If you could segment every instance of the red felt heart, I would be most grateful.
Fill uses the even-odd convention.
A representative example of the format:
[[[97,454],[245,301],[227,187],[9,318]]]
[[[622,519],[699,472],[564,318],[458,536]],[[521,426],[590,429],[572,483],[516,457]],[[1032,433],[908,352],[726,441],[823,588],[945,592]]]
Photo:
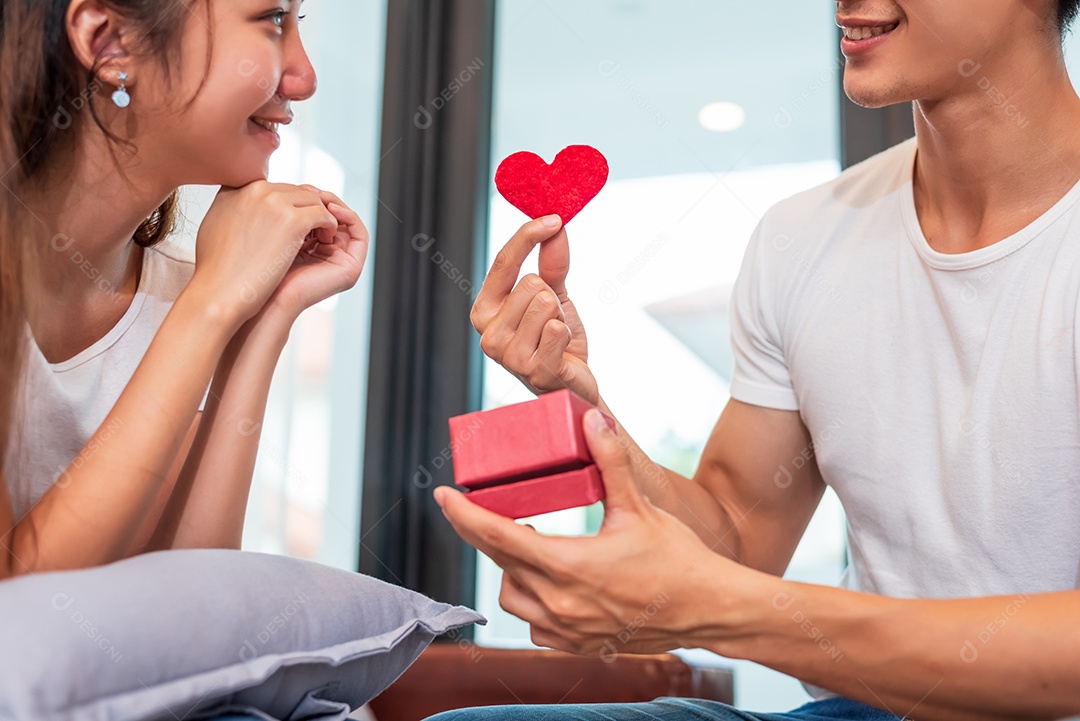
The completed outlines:
[[[555,214],[560,216],[565,225],[575,216],[596,196],[606,183],[609,172],[607,160],[598,150],[586,145],[572,145],[559,152],[550,166],[539,155],[529,152],[518,152],[508,157],[499,165],[495,177],[496,188],[509,202],[532,218]]]

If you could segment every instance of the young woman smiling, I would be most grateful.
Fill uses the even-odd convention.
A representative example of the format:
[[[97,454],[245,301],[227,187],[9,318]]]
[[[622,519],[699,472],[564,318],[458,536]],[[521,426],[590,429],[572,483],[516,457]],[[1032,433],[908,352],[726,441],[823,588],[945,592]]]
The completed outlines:
[[[279,145],[277,126],[292,120],[291,104],[313,95],[317,79],[299,38],[299,0],[3,0],[0,10],[0,156],[5,160],[0,197],[0,332],[5,374],[0,380],[0,469],[0,578],[36,571],[92,566],[148,550],[176,547],[238,547],[270,379],[292,324],[303,310],[357,283],[369,241],[361,219],[336,196],[309,186],[275,185],[265,181],[269,157]],[[177,189],[191,183],[223,186],[199,230],[194,264],[159,246],[173,227]]]

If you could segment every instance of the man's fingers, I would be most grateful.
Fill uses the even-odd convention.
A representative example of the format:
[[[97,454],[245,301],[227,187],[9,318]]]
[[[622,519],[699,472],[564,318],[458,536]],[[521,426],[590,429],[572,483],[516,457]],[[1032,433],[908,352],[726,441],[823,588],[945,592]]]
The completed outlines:
[[[521,337],[521,331],[508,346],[503,358],[503,365],[530,386],[540,388],[567,387],[571,378],[564,377],[564,369],[565,361],[563,355],[572,337],[568,328],[560,319],[550,318],[531,331],[528,341]]]
[[[561,303],[567,299],[566,279],[570,266],[570,251],[568,238],[564,228],[559,232],[549,239],[542,242],[539,253],[539,276],[555,291]]]
[[[573,377],[566,374],[564,354],[570,342],[570,330],[563,321],[553,318],[544,324],[539,340],[528,347],[532,354],[522,365],[529,367],[531,374],[530,383],[539,386],[550,387],[554,384],[564,387],[569,387]],[[539,368],[543,368],[543,373],[538,373]]]
[[[461,538],[488,556],[504,570],[520,573],[523,568],[542,569],[545,555],[542,549],[546,542],[545,538],[534,531],[524,527],[507,518],[482,508],[468,500],[465,495],[445,485],[435,489],[435,498],[445,515]]]
[[[524,277],[507,299],[503,301],[494,317],[490,318],[481,335],[480,345],[485,355],[501,365],[509,348],[517,345],[516,337],[527,314],[538,305],[547,301],[537,299],[543,296],[549,297],[556,308],[556,313],[561,317],[563,312],[550,288],[540,280],[540,276],[529,274]],[[524,357],[529,358],[536,348],[535,344]]]
[[[533,297],[503,355],[504,363],[512,372],[521,372],[525,364],[533,359],[541,342],[545,328],[550,321],[557,320],[559,313],[559,302],[553,293],[545,291]]]
[[[561,226],[561,221],[556,215],[527,222],[498,253],[487,276],[474,304],[473,323],[481,333],[492,317],[494,317],[503,301],[512,291],[520,273],[522,264],[537,244],[551,237]]]
[[[633,470],[626,444],[621,442],[607,419],[600,411],[593,409],[588,412],[583,421],[587,444],[601,474],[605,488],[605,508],[608,512],[618,509],[636,511],[644,508],[645,500],[633,476]]]
[[[536,350],[536,358],[553,369],[553,373],[556,373],[563,363],[563,358],[572,337],[571,332],[566,324],[562,320],[552,319],[545,324]]]
[[[513,574],[504,571],[501,586],[499,599],[501,608],[507,612],[528,623],[546,622],[550,624],[553,620],[547,610],[540,601],[537,595],[524,584],[516,579]]]

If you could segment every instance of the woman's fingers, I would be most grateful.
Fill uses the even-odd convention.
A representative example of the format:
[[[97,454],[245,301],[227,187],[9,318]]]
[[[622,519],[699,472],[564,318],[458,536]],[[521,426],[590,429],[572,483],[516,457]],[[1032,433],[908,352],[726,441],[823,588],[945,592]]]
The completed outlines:
[[[349,238],[356,240],[366,240],[368,237],[368,232],[360,216],[351,209],[336,202],[331,202],[327,204],[328,210],[332,213],[349,232]]]
[[[322,243],[333,242],[333,236],[338,228],[338,221],[330,211],[321,204],[304,207],[298,209],[304,224],[309,230],[307,237],[315,239]],[[329,237],[329,242],[325,239]]]
[[[312,194],[331,212],[341,225],[347,229],[349,239],[367,242],[369,236],[367,229],[359,215],[335,194],[329,191],[323,190],[309,184],[297,186],[304,191]],[[333,242],[334,238],[330,238],[327,242]]]
[[[358,214],[347,207],[331,201],[326,207],[338,220],[340,224],[337,231],[330,240],[363,267],[369,250],[370,237],[367,229]]]
[[[350,208],[335,194],[309,185],[301,185],[296,190],[315,200],[317,206],[321,206],[331,220],[322,225],[313,228],[309,237],[316,243],[305,250],[308,255],[319,260],[329,261],[335,258],[344,259],[337,255],[339,251],[348,255],[356,263],[356,267],[363,268],[369,251],[370,235],[360,216]]]
[[[316,195],[320,201],[326,206],[334,205],[343,211],[343,217],[348,218],[348,222],[343,223],[346,225],[351,225],[362,224],[358,215],[339,197],[334,193],[320,189],[310,185],[301,185],[299,187]]]
[[[325,204],[320,198],[318,192],[310,188],[310,186],[290,186],[275,184],[270,186],[271,190],[278,192],[284,197],[288,198],[295,207],[299,208],[325,206]]]

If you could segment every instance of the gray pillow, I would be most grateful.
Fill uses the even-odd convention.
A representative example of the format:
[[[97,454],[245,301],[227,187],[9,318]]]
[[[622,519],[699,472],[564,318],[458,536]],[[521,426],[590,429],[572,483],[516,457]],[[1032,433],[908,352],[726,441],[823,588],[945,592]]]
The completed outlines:
[[[389,686],[439,634],[485,619],[469,609],[449,606],[369,577],[287,557],[222,550],[182,550],[148,554],[96,569],[44,574],[0,582],[4,654],[0,654],[0,719],[45,721],[200,720],[233,711],[283,721],[340,720]]]

